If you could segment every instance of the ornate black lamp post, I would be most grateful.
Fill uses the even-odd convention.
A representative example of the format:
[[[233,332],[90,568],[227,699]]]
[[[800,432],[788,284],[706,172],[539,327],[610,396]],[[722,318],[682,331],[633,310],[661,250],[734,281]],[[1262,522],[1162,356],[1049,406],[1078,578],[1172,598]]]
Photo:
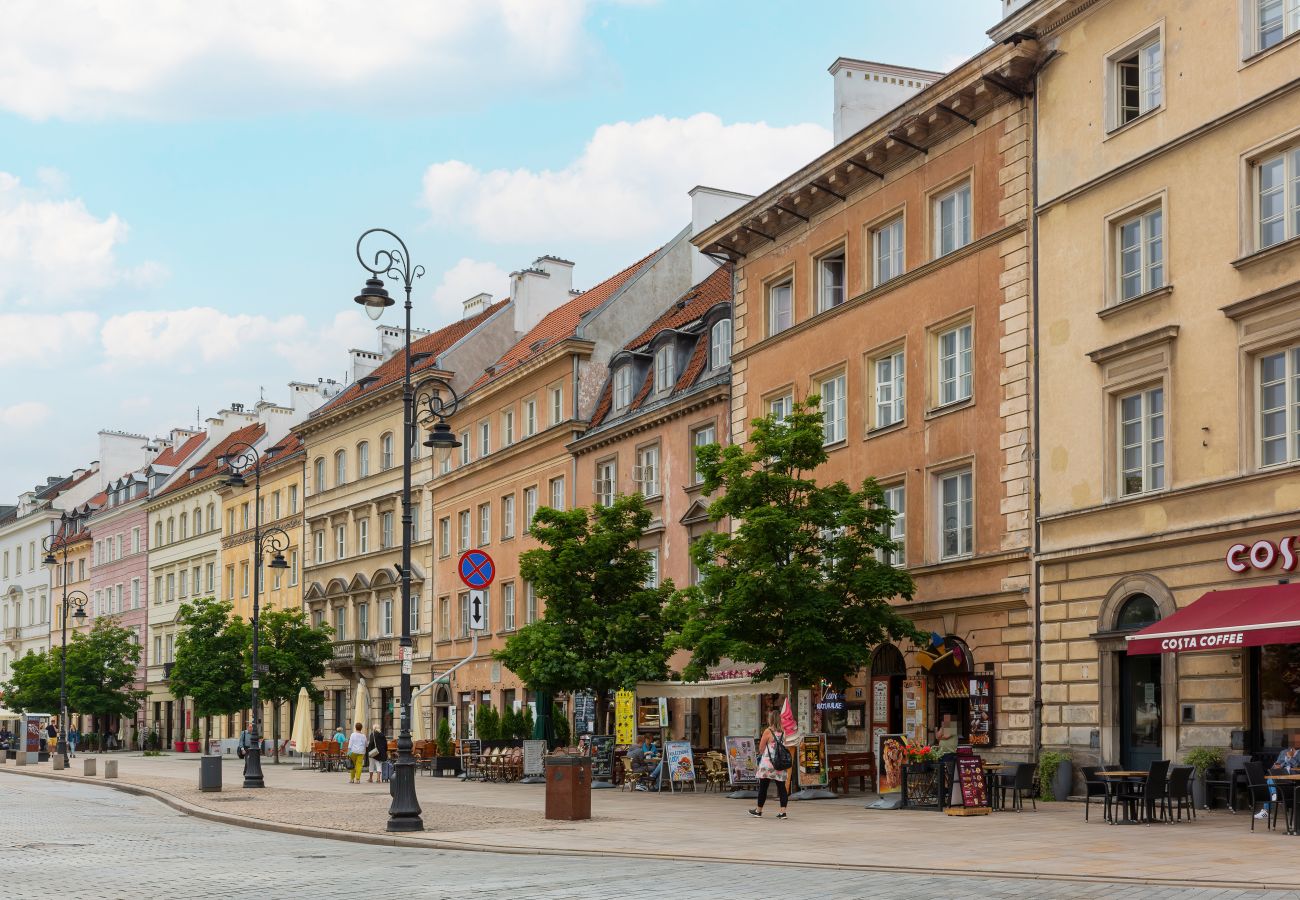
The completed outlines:
[[[406,245],[394,232],[378,227],[364,232],[357,242],[356,253],[361,264],[370,274],[361,293],[354,298],[372,319],[378,319],[385,309],[395,303],[386,290],[381,276],[400,280],[405,293],[405,316],[403,394],[402,552],[401,570],[402,624],[400,643],[401,674],[400,678],[401,716],[387,831],[406,832],[422,830],[421,808],[416,797],[411,732],[411,688],[412,658],[410,581],[412,532],[412,449],[417,436],[417,424],[433,423],[431,434],[424,444],[443,454],[460,445],[446,420],[456,411],[459,399],[448,383],[437,376],[424,379],[416,386],[412,385],[411,320],[411,294],[414,281],[425,273],[422,266],[412,266]],[[378,250],[370,263],[362,253],[362,243],[372,234],[384,235],[396,242],[397,246]]]
[[[61,581],[62,586],[60,700],[59,732],[55,753],[62,756],[65,769],[69,763],[67,740],[67,724],[68,714],[66,657],[69,605],[76,607],[72,617],[80,622],[87,617],[84,610],[89,601],[88,595],[81,591],[68,592],[67,583],[69,579],[68,546],[73,535],[70,531],[72,520],[65,512],[61,516],[59,529],[42,540],[42,544],[45,551],[44,564],[51,567],[60,565],[54,554],[55,550],[61,551]]]
[[[245,474],[251,471],[254,482],[253,586],[251,668],[251,716],[250,733],[253,746],[245,751],[244,788],[264,788],[265,783],[261,765],[261,706],[259,700],[259,682],[262,669],[259,662],[260,612],[260,594],[262,561],[265,555],[273,554],[270,567],[274,569],[288,569],[289,565],[282,552],[290,546],[290,539],[287,533],[277,527],[262,531],[261,524],[260,482],[261,469],[260,456],[254,446],[246,442],[235,442],[218,461],[227,467],[226,486],[237,488],[246,486]]]

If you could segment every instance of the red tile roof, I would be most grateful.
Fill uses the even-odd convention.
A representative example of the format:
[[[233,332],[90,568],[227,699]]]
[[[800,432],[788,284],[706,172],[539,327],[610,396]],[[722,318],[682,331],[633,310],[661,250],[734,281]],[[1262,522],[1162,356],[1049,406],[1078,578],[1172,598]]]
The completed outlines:
[[[550,312],[520,340],[496,361],[489,371],[480,376],[472,385],[471,391],[501,376],[530,358],[564,340],[573,337],[583,317],[606,301],[661,251],[661,247],[616,274]]]
[[[182,474],[155,496],[160,497],[225,471],[225,467],[219,464],[219,458],[237,443],[255,444],[265,434],[265,426],[259,423],[254,423],[232,432],[210,449],[196,465]]]
[[[198,449],[206,438],[206,432],[201,432],[192,436],[179,445],[166,448],[154,459],[153,464],[163,466],[174,467],[179,465]]]
[[[506,304],[508,300],[500,300],[476,315],[459,320],[414,341],[411,348],[412,355],[423,353],[432,354],[431,358],[413,367],[413,374],[436,365],[437,357]],[[369,383],[363,390],[356,381],[310,415],[312,419],[338,409],[358,398],[364,393],[369,393],[401,380],[404,372],[404,353],[397,352],[369,374],[379,380]]]

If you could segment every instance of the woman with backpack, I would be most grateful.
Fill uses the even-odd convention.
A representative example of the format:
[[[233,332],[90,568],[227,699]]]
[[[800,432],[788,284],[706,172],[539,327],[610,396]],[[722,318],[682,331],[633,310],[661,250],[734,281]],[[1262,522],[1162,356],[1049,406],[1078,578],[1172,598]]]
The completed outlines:
[[[780,721],[780,713],[774,710],[770,713],[768,725],[761,737],[759,751],[757,807],[748,811],[751,816],[761,817],[768,789],[769,783],[775,782],[780,808],[777,819],[786,819],[788,798],[786,776],[793,763],[792,755],[784,743],[784,734]]]

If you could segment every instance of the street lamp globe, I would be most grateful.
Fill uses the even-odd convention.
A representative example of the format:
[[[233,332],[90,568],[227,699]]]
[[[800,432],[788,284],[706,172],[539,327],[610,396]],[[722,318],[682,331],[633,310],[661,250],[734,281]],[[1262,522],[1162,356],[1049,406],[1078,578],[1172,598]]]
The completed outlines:
[[[385,289],[383,281],[376,277],[371,277],[365,281],[365,286],[359,294],[354,298],[355,302],[365,307],[366,314],[373,320],[378,320],[387,307],[394,305],[394,301]]]
[[[434,450],[440,461],[447,459],[451,452],[456,448],[461,446],[461,442],[455,437],[446,421],[440,420],[434,426],[424,444]]]
[[[282,552],[277,552],[269,564],[270,568],[279,570],[288,569],[289,565]]]

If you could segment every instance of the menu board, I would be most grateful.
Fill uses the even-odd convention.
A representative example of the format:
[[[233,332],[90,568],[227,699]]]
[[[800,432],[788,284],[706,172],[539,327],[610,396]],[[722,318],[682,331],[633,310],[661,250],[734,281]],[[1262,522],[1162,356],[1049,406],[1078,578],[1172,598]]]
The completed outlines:
[[[978,810],[985,813],[989,811],[982,760],[979,756],[958,756],[956,760],[956,777],[953,784],[950,799],[950,806],[969,814]],[[962,814],[960,811],[953,814]]]
[[[595,723],[595,696],[589,692],[577,692],[574,696],[574,727],[577,735],[594,733]]]
[[[548,743],[544,740],[523,740],[523,773],[524,777],[540,776],[544,774],[544,757]]]
[[[995,743],[994,680],[992,674],[971,674],[968,679],[969,701],[967,720],[967,741],[973,746],[991,746]]]
[[[803,736],[798,749],[799,782],[802,787],[825,786],[828,782],[826,734],[815,734]]]
[[[592,761],[592,779],[608,780],[612,778],[614,762],[614,737],[610,735],[591,735],[589,744]]]
[[[902,768],[906,761],[905,748],[907,744],[907,736],[902,734],[883,734],[879,736],[877,759],[878,770],[877,777],[878,792],[882,794],[900,791],[902,784]]]
[[[694,781],[695,777],[692,749],[689,741],[668,741],[665,745],[665,755],[669,769],[670,777],[673,782]]]
[[[927,745],[927,720],[926,681],[922,678],[905,679],[902,684],[903,714],[903,732],[911,742],[919,746]]]
[[[474,738],[472,739],[462,739],[459,744],[460,755],[472,757],[477,756],[481,754],[481,743],[479,739]]]
[[[620,690],[615,693],[615,741],[620,746],[628,746],[632,744],[635,738],[635,695],[633,691]]]
[[[725,741],[726,756],[730,781],[732,785],[746,784],[756,782],[758,763],[756,743],[754,738],[749,736],[726,736]]]

